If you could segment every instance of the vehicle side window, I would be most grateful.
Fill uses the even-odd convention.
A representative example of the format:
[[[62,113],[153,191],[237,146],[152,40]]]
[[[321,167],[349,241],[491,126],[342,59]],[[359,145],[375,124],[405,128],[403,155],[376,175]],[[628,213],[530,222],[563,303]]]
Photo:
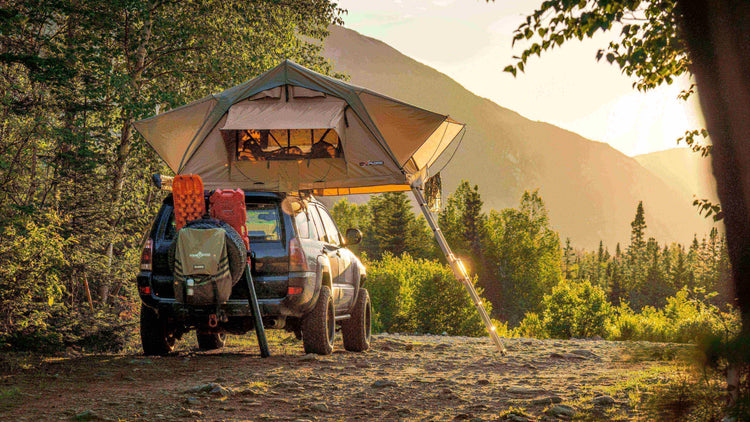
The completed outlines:
[[[314,223],[312,229],[313,229],[312,238],[322,241],[327,242],[322,222],[319,216],[315,206],[310,205],[308,208],[309,214],[311,218],[313,223]]]
[[[303,211],[298,213],[295,217],[295,222],[296,224],[298,237],[302,239],[308,239],[315,238],[315,236],[311,237],[310,222],[308,219],[306,212]]]
[[[316,207],[320,213],[321,218],[326,231],[329,243],[337,246],[341,246],[341,237],[332,219],[325,209],[319,208],[321,207]]]

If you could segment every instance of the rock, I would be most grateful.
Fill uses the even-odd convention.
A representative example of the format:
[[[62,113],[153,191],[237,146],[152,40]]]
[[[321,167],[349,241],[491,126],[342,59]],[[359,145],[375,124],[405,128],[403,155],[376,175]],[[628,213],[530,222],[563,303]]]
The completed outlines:
[[[331,411],[330,410],[327,404],[323,403],[315,403],[310,406],[311,410],[312,410],[324,413],[328,413]]]
[[[280,382],[274,385],[274,388],[281,389],[299,389],[303,387],[300,383],[293,381],[283,381],[285,382]]]
[[[142,365],[154,364],[152,363],[154,362],[149,359],[133,359],[129,360],[130,365],[131,364],[144,364]]]
[[[316,361],[318,356],[312,353],[309,353],[302,356],[297,360],[305,362],[308,361]]]
[[[96,421],[109,420],[104,418],[99,415],[94,411],[89,409],[79,413],[73,416],[73,420],[78,421]]]
[[[546,413],[551,416],[557,417],[568,418],[572,418],[576,413],[575,409],[567,405],[560,404],[556,404],[548,409]]]
[[[200,411],[187,408],[183,408],[179,411],[181,415],[187,417],[200,417],[204,414]]]
[[[449,334],[445,331],[440,335],[445,336],[446,336]]]
[[[590,350],[578,349],[576,350],[572,350],[571,353],[572,354],[590,358],[597,359],[602,359],[597,355]]]
[[[388,380],[381,379],[373,382],[371,385],[372,388],[381,388],[394,387],[398,387],[398,385],[396,382]]]
[[[521,366],[524,368],[529,369],[535,371],[539,369],[535,366],[529,363],[526,363]]]
[[[526,395],[544,393],[544,390],[532,389],[516,386],[512,386],[505,390],[509,393],[513,394]]]
[[[200,402],[198,398],[194,397],[189,397],[184,401],[189,405],[195,405],[199,403]]]
[[[593,405],[598,406],[606,407],[611,406],[615,404],[615,399],[609,396],[603,395],[594,398],[589,402],[593,404]]]
[[[189,389],[184,391],[186,393],[207,393],[211,391],[218,386],[221,386],[218,384],[212,383],[208,383],[206,384],[202,384]]]
[[[453,418],[453,420],[467,420],[467,421],[474,418],[474,415],[470,413],[460,413]]]
[[[214,388],[209,391],[209,394],[216,396],[223,397],[227,397],[233,394],[233,391],[218,384],[215,384]]]
[[[355,362],[355,367],[360,368],[370,368],[373,366],[368,362],[365,361]]]
[[[485,379],[480,379],[476,381],[477,386],[478,385],[489,385],[492,383],[489,380]]]
[[[546,397],[542,397],[534,399],[529,402],[533,405],[540,406],[547,406],[552,404],[561,403],[562,401],[561,397],[555,396],[550,396]]]
[[[531,419],[527,416],[525,414],[515,411],[506,414],[502,416],[501,420],[503,420],[513,422],[529,422]]]
[[[562,353],[554,352],[550,354],[551,359],[552,358],[572,359],[577,360],[584,360],[585,358],[586,357],[570,353]]]

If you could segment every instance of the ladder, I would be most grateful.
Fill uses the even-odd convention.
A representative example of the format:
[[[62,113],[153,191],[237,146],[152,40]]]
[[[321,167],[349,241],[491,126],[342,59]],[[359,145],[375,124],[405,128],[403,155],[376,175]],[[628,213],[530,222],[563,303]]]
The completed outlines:
[[[487,330],[492,341],[502,355],[506,355],[506,349],[500,339],[492,322],[483,305],[479,296],[474,287],[466,269],[460,260],[453,253],[436,221],[435,217],[429,208],[422,192],[422,187],[412,185],[412,191],[434,235],[436,240],[447,260],[457,280],[461,282],[467,290]]]

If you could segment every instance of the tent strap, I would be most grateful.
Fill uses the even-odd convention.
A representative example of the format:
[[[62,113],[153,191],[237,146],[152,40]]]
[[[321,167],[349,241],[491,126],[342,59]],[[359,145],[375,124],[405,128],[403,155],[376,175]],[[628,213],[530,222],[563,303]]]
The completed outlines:
[[[459,259],[455,257],[429,207],[420,187],[412,185],[411,189],[419,205],[421,210],[434,234],[435,238],[447,260],[457,280],[461,282],[467,290],[488,332],[491,339],[502,355],[506,355],[506,349],[500,339],[493,324],[482,303],[481,299],[476,291],[464,266]]]

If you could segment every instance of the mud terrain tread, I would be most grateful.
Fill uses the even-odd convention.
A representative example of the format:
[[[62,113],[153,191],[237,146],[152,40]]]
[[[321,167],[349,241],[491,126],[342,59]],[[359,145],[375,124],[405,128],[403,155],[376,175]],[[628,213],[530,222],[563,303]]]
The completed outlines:
[[[225,345],[226,339],[226,334],[220,334],[212,333],[204,334],[196,333],[197,340],[198,346],[200,350],[213,350],[221,348]]]
[[[344,347],[347,351],[360,352],[368,350],[370,346],[371,334],[371,304],[368,291],[364,288],[361,288],[354,307],[351,313],[351,317],[347,320],[342,321],[341,328]]]
[[[333,346],[334,336],[329,336],[328,329],[328,325],[329,311],[333,305],[330,286],[321,286],[317,303],[311,312],[304,316],[302,323],[302,337],[305,353],[315,353],[321,355],[327,355],[333,352]]]
[[[142,304],[140,315],[140,332],[143,350],[145,356],[161,355],[165,355],[172,351],[176,341],[175,337],[168,334],[166,321],[159,317],[157,313],[153,309]]]

